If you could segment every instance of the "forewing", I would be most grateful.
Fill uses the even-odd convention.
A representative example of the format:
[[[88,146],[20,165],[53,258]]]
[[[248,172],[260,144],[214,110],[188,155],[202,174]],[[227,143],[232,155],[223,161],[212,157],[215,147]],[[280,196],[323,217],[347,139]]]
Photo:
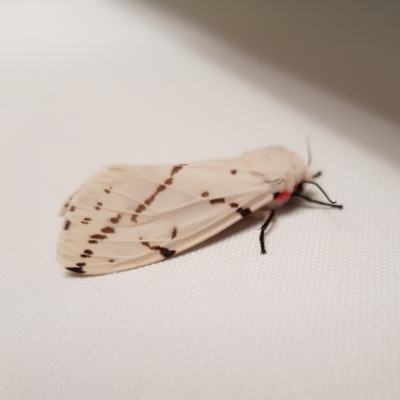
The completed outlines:
[[[253,174],[244,169],[236,168],[234,163],[205,162],[186,165],[158,166],[138,166],[120,165],[105,167],[85,182],[69,201],[64,214],[65,219],[59,241],[57,253],[60,264],[71,271],[90,275],[105,274],[138,267],[156,262],[170,257],[207,239],[269,202],[272,198],[271,185],[258,174]]]

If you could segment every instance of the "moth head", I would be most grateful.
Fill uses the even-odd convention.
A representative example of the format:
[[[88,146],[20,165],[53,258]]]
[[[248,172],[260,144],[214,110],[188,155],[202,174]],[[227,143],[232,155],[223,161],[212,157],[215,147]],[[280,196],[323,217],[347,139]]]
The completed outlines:
[[[337,205],[336,201],[332,201],[320,185],[313,180],[303,180],[294,186],[292,191],[286,190],[273,193],[273,200],[271,203],[272,208],[279,206],[287,202],[290,198],[294,197],[298,197],[309,202],[341,209],[344,207],[341,205]],[[303,189],[305,184],[310,184],[314,185],[318,188],[328,201],[328,203],[315,200],[303,194]],[[310,178],[314,179],[320,176],[322,172],[318,172]]]
[[[288,187],[284,182],[281,186],[273,195],[273,199],[271,203],[271,208],[275,208],[281,206],[291,199],[294,194],[301,193],[303,190],[303,181],[294,184],[294,186],[290,187]]]
[[[257,150],[253,153],[256,157],[253,156],[253,165],[263,169],[263,173],[266,177],[266,182],[271,183],[273,190],[273,200],[271,204],[272,208],[277,207],[284,204],[291,198],[293,193],[300,193],[303,189],[303,182],[312,179],[308,166],[299,155],[287,149],[277,146]]]
[[[335,202],[331,201],[327,195],[319,185],[313,180],[321,174],[319,173],[312,175],[309,168],[311,161],[310,152],[307,165],[299,155],[289,150],[279,146],[264,148],[249,152],[243,153],[242,159],[254,174],[260,176],[265,176],[265,182],[271,184],[273,192],[273,199],[268,205],[269,208],[275,208],[284,204],[294,196],[300,197],[305,200],[320,204],[332,206],[333,207],[342,208],[342,206],[335,205]],[[312,184],[318,187],[318,188],[330,203],[323,203],[309,198],[303,194],[303,189],[306,184]]]

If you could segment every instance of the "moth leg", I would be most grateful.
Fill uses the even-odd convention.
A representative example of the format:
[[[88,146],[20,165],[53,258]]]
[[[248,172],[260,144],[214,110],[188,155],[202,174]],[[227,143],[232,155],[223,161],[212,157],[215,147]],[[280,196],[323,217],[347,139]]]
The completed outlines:
[[[268,218],[264,223],[261,228],[260,237],[259,237],[261,249],[261,254],[266,254],[264,239],[265,230],[266,230],[272,220],[273,217],[275,213],[275,210],[270,210],[270,212]]]

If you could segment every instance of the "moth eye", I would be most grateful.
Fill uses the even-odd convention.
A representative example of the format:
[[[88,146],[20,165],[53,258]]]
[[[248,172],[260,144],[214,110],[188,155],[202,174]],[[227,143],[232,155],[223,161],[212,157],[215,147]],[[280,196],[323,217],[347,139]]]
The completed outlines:
[[[273,197],[275,200],[278,196],[279,198],[280,193],[279,192],[275,192],[277,193],[274,193]]]
[[[293,192],[301,192],[303,189],[303,183],[301,182],[298,184],[296,184],[293,190]]]

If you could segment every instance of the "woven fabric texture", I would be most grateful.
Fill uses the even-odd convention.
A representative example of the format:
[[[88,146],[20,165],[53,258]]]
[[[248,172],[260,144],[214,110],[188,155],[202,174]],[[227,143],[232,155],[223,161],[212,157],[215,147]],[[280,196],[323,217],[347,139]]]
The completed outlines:
[[[0,398],[10,400],[82,399],[245,400],[310,400],[391,400],[400,399],[400,294],[400,173],[400,137],[397,127],[267,66],[259,66],[197,32],[195,41],[227,55],[228,63],[218,63],[208,54],[185,42],[184,28],[175,28],[155,12],[131,4],[126,12],[116,2],[6,2],[0,5],[0,46],[2,54],[0,82],[0,183],[0,308]],[[306,139],[311,143],[313,170],[324,170],[319,182],[332,198],[345,205],[342,211],[310,205],[297,200],[279,211],[266,236],[267,255],[260,255],[258,238],[261,221],[249,217],[192,250],[164,262],[118,274],[84,278],[66,273],[56,262],[55,249],[62,221],[56,215],[64,200],[101,165],[115,163],[156,164],[238,156],[243,151],[274,144],[284,145],[307,158]],[[276,93],[276,87],[292,87],[309,104],[316,104],[334,123],[308,112]],[[246,74],[261,74],[265,84],[262,89],[246,79]],[[248,62],[243,75],[231,71],[230,64]],[[310,195],[321,196],[310,187]]]

